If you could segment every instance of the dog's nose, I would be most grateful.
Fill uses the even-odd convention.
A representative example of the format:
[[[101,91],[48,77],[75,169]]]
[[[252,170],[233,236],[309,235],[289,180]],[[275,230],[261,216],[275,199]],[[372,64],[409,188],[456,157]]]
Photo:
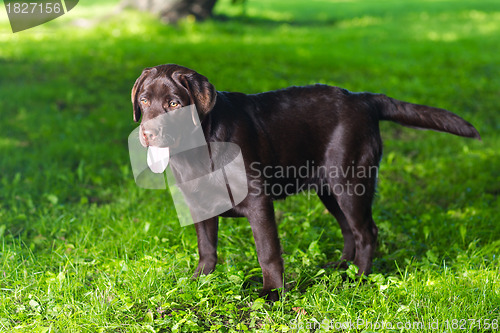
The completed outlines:
[[[156,131],[149,129],[143,131],[143,135],[146,141],[150,143],[154,141],[158,135],[158,133]]]

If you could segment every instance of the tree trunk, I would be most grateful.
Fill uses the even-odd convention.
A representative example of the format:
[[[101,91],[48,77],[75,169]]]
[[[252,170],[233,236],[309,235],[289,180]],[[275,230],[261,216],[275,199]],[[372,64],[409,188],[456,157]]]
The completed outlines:
[[[212,11],[217,0],[123,0],[121,4],[122,7],[130,7],[145,11],[151,12],[160,15],[161,20],[167,23],[175,23],[179,20],[188,16],[192,16],[197,20],[203,20],[208,18],[212,15]]]
[[[183,18],[191,15],[195,17],[195,19],[199,21],[204,20],[212,16],[212,11],[214,7],[217,0],[178,0],[171,3],[171,4],[161,11],[161,18],[163,22],[170,23],[174,23]]]

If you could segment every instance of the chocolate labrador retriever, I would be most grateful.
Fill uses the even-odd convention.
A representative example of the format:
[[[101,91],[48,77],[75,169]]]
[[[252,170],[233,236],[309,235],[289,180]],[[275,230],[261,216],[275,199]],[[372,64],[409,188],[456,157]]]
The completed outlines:
[[[188,105],[195,105],[207,142],[232,142],[239,146],[243,156],[249,188],[248,196],[219,217],[246,217],[250,223],[263,276],[263,289],[260,295],[272,301],[279,298],[278,290],[284,286],[284,268],[272,201],[313,186],[324,205],[339,223],[344,239],[344,246],[340,262],[341,266],[350,261],[359,268],[359,275],[370,274],[378,232],[372,217],[372,203],[376,186],[377,168],[383,152],[378,121],[389,120],[409,127],[435,130],[465,137],[480,139],[478,131],[468,122],[446,110],[396,100],[381,94],[365,93],[353,93],[341,88],[325,85],[296,87],[250,95],[236,92],[220,92],[202,75],[186,67],[170,64],[145,69],[135,83],[131,93],[135,121],[142,119],[139,137],[144,146],[154,146],[156,133],[154,128],[146,128],[148,120]],[[217,260],[218,216],[195,224],[200,261],[194,275],[208,274],[214,270]]]

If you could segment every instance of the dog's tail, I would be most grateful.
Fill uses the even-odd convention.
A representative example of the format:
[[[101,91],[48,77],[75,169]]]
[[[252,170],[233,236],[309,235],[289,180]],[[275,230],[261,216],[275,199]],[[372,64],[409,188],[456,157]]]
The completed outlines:
[[[453,113],[443,109],[421,105],[409,103],[393,99],[384,95],[380,94],[374,96],[376,100],[380,114],[380,120],[390,120],[405,126],[420,129],[428,129],[437,131],[450,133],[456,135],[481,140],[479,132],[468,122]]]

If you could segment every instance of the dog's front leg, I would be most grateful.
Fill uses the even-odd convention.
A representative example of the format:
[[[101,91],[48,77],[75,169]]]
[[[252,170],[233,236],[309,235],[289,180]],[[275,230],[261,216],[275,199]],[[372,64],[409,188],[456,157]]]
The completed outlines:
[[[193,277],[197,277],[201,274],[208,274],[214,271],[217,261],[217,251],[218,229],[218,217],[214,217],[197,223],[195,225],[197,236],[199,259],[199,263]]]
[[[251,198],[248,207],[247,217],[251,226],[256,246],[257,254],[263,275],[263,288],[259,296],[265,298],[270,301],[276,301],[280,298],[278,289],[283,287],[283,276],[284,270],[283,261],[281,255],[281,250],[275,218],[273,204],[271,200],[265,196],[261,198]]]

